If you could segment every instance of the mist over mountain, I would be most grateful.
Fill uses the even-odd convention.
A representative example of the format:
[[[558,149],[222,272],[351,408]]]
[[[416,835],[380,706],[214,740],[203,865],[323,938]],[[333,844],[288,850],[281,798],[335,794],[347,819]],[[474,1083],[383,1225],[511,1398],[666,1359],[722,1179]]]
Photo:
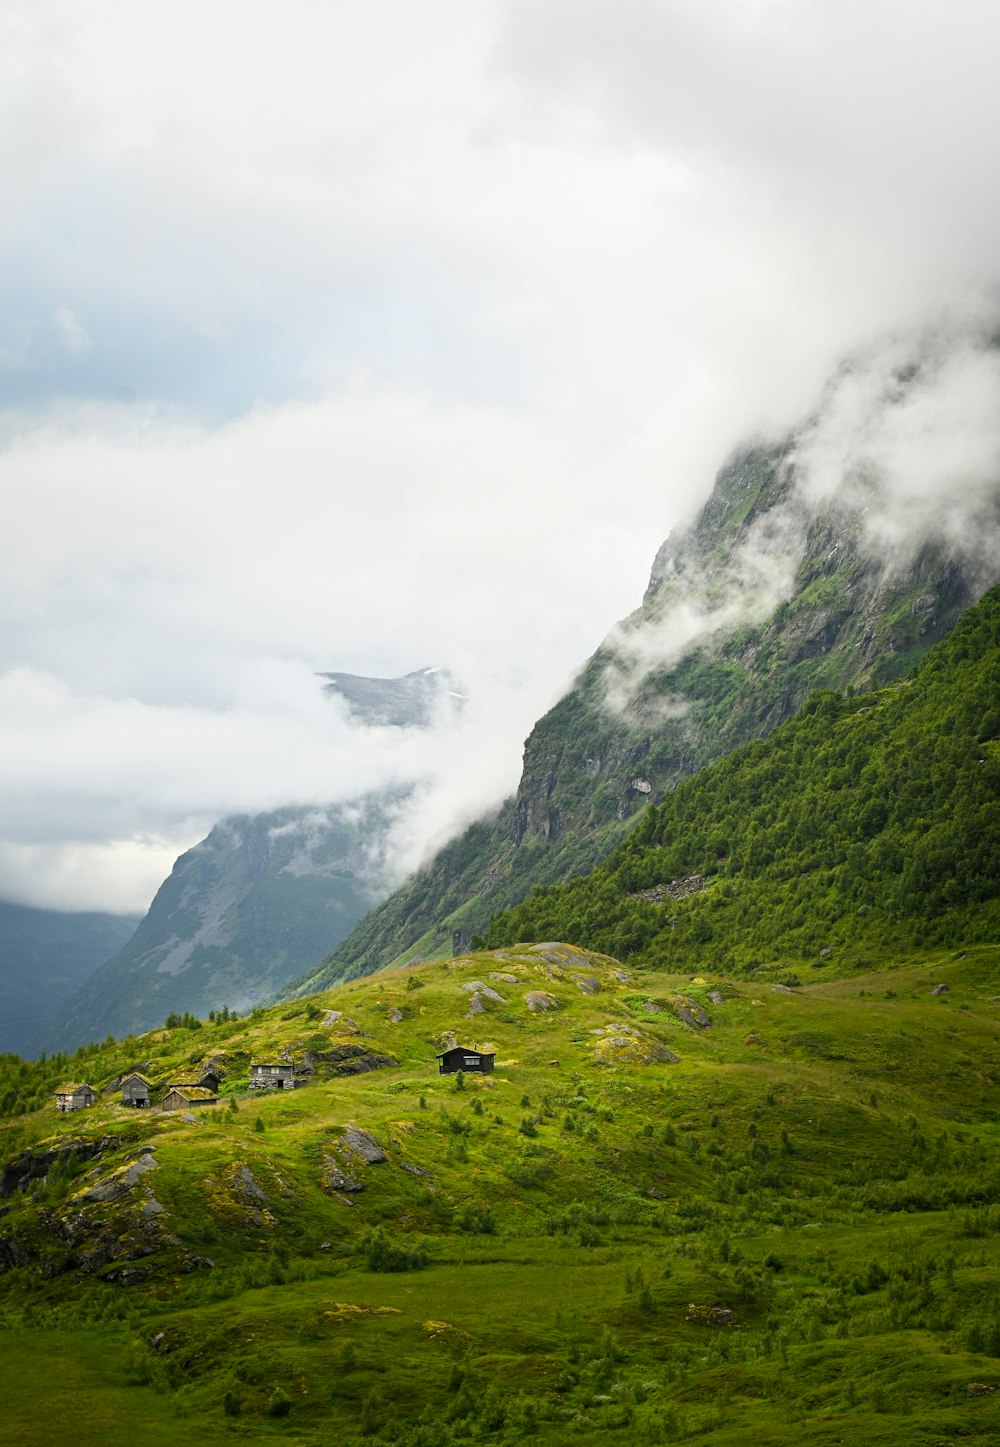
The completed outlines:
[[[497,814],[470,827],[367,918],[299,988],[310,989],[415,955],[425,957],[465,946],[496,910],[514,905],[533,887],[589,870],[616,845],[645,806],[661,799],[679,780],[789,718],[814,688],[869,689],[904,675],[1000,575],[1000,358],[987,333],[973,329],[886,343],[849,359],[832,379],[813,412],[788,437],[743,447],[721,469],[709,499],[694,522],[671,535],[658,552],[641,607],[611,631],[564,698],[538,722],[527,740],[519,789]]]
[[[438,668],[424,668],[395,679],[369,678],[338,672],[323,673],[318,676],[326,681],[323,690],[326,695],[342,698],[347,704],[350,717],[365,724],[396,727],[427,727],[432,721],[434,711],[445,698],[460,705],[466,698],[450,674]]]
[[[174,1011],[201,1013],[224,1006],[241,1011],[277,991],[322,955],[389,891],[396,879],[394,834],[419,790],[419,778],[407,784],[376,789],[329,805],[295,805],[254,815],[233,815],[218,822],[205,839],[179,857],[129,941],[110,959],[107,952],[90,967],[96,971],[44,1018],[21,1041],[31,1052],[70,1049],[112,1031],[119,1035],[149,1029]],[[443,669],[427,668],[391,680],[340,673],[322,674],[327,695],[347,701],[356,728],[390,728],[400,732],[432,729],[440,708],[462,702],[453,678]]]

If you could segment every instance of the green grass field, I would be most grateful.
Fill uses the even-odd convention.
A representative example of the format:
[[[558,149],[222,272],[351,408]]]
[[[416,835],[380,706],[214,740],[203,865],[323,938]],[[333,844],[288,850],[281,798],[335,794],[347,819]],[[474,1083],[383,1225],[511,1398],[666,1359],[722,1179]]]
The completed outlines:
[[[985,947],[901,960],[877,972],[814,970],[803,987],[776,991],[779,965],[745,981],[622,970],[611,960],[570,950],[521,947],[388,973],[238,1021],[158,1033],[24,1069],[107,1084],[122,1070],[142,1066],[157,1083],[211,1054],[225,1057],[227,1098],[191,1117],[123,1110],[109,1093],[96,1109],[59,1119],[50,1104],[5,1121],[0,1162],[15,1163],[48,1144],[105,1143],[100,1155],[53,1169],[5,1197],[0,1231],[0,1442],[186,1444],[194,1431],[246,1443],[565,1443],[709,1441],[715,1444],[929,1444],[1000,1440],[1000,1001],[1000,948]],[[336,1052],[347,1044],[399,1062],[349,1077],[321,1058],[311,1084],[254,1099],[245,1089],[249,1059]],[[439,1077],[433,1057],[445,1030],[497,1051],[493,1076]],[[150,1144],[158,1164],[111,1201],[85,1198]],[[343,1153],[344,1127],[369,1131],[388,1158],[374,1165]],[[503,996],[466,1019],[475,980]],[[708,1027],[687,1025],[676,1013],[693,1005],[708,1012]],[[532,1014],[524,999],[544,990],[558,1008]]]

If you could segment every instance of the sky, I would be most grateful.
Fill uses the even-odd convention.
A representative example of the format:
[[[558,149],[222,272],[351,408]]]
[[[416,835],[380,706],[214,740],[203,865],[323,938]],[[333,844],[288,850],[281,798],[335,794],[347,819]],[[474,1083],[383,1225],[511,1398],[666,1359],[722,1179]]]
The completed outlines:
[[[1000,246],[998,7],[966,0],[560,0],[172,0],[5,0],[0,22],[0,898],[59,909],[143,910],[176,856],[226,813],[350,798],[364,789],[421,778],[420,812],[401,832],[400,871],[516,785],[524,737],[614,623],[639,604],[657,546],[706,499],[717,467],[743,438],[779,434],[809,413],[841,358],[887,338],[988,330],[995,320]],[[994,467],[997,369],[968,346],[938,371],[924,412],[880,430],[842,388],[840,427],[809,436],[815,489],[848,452],[843,427],[863,436],[916,497],[943,494],[940,469],[925,467],[927,431],[964,477],[954,431],[971,418],[976,479]],[[430,731],[360,730],[317,687],[321,670],[390,677],[432,664],[461,677],[471,702]]]

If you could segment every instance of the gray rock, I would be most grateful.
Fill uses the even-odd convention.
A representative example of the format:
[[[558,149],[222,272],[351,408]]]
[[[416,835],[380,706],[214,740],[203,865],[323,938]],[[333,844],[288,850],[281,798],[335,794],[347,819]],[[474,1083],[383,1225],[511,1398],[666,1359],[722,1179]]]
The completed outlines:
[[[771,992],[779,994],[793,994],[794,990],[789,986],[782,984],[775,984],[771,986]]]
[[[348,1173],[341,1162],[333,1158],[328,1157],[324,1163],[324,1173],[327,1184],[335,1192],[347,1192],[356,1193],[365,1190],[364,1183]]]
[[[407,1162],[400,1162],[400,1168],[413,1176],[423,1177],[428,1175],[428,1170]]]
[[[945,983],[940,983],[931,991],[931,995],[938,996],[950,993],[950,987]]]
[[[368,1132],[350,1125],[343,1130],[343,1144],[356,1155],[369,1164],[379,1164],[388,1160],[385,1152]]]
[[[461,985],[460,988],[464,990],[473,992],[478,995],[499,1003],[504,1003],[504,998],[496,991],[481,981],[473,981]]]
[[[247,1165],[239,1164],[234,1172],[233,1193],[242,1204],[255,1206],[266,1205],[267,1196]]]
[[[481,996],[477,993],[472,998],[467,1014],[467,1019],[485,1011]]]
[[[674,1014],[684,1023],[698,1029],[708,1028],[711,1024],[711,1019],[705,1010],[695,1002],[687,997],[678,996],[673,999],[671,1003]]]
[[[158,1162],[150,1155],[145,1154],[136,1161],[96,1184],[79,1198],[83,1201],[104,1203],[119,1199],[130,1191],[148,1171],[156,1169]]]
[[[533,1012],[545,1012],[560,1009],[561,1005],[555,996],[545,991],[529,991],[524,997],[528,1009]]]
[[[518,977],[508,973],[494,972],[489,976],[493,980],[512,985],[518,984]]]
[[[587,995],[594,995],[601,992],[601,986],[599,980],[592,976],[580,976],[576,978],[575,982],[579,990]]]
[[[394,1024],[403,1022],[406,1018],[405,1013],[400,1007],[395,1007],[391,1010],[389,1018],[390,1022]]]
[[[710,990],[708,993],[708,998],[715,1006],[722,1006],[725,1002],[725,997],[719,990]]]

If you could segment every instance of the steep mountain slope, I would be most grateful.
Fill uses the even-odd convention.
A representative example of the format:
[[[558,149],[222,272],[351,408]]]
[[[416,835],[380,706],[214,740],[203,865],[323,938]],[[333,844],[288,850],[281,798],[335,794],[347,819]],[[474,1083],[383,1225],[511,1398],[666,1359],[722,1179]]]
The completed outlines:
[[[103,963],[125,943],[138,925],[140,916],[82,912],[65,913],[0,902],[0,1051],[27,1052],[31,1038],[49,1021],[59,1006]]]
[[[519,790],[494,819],[481,821],[439,853],[431,863],[361,922],[322,965],[299,982],[300,991],[321,987],[414,955],[431,956],[464,946],[494,912],[518,903],[532,887],[584,873],[609,853],[644,807],[663,798],[680,780],[750,739],[761,738],[794,713],[813,688],[868,689],[901,677],[1000,574],[1000,490],[956,500],[953,519],[929,515],[908,530],[899,526],[890,552],[879,527],[900,506],[872,472],[845,472],[838,490],[818,497],[805,464],[810,428],[780,446],[751,448],[732,459],[719,474],[712,495],[694,525],[668,540],[658,554],[642,606],[610,634],[567,695],[536,725],[526,743]]]
[[[648,962],[700,965],[746,974],[779,957],[800,965],[833,957],[854,967],[877,951],[1000,937],[1000,590],[998,586],[971,608],[907,681],[873,693],[845,698],[832,691],[816,691],[797,715],[766,740],[746,746],[681,784],[589,876],[535,891],[519,906],[493,919],[485,941],[496,948],[523,939],[554,937]]]

